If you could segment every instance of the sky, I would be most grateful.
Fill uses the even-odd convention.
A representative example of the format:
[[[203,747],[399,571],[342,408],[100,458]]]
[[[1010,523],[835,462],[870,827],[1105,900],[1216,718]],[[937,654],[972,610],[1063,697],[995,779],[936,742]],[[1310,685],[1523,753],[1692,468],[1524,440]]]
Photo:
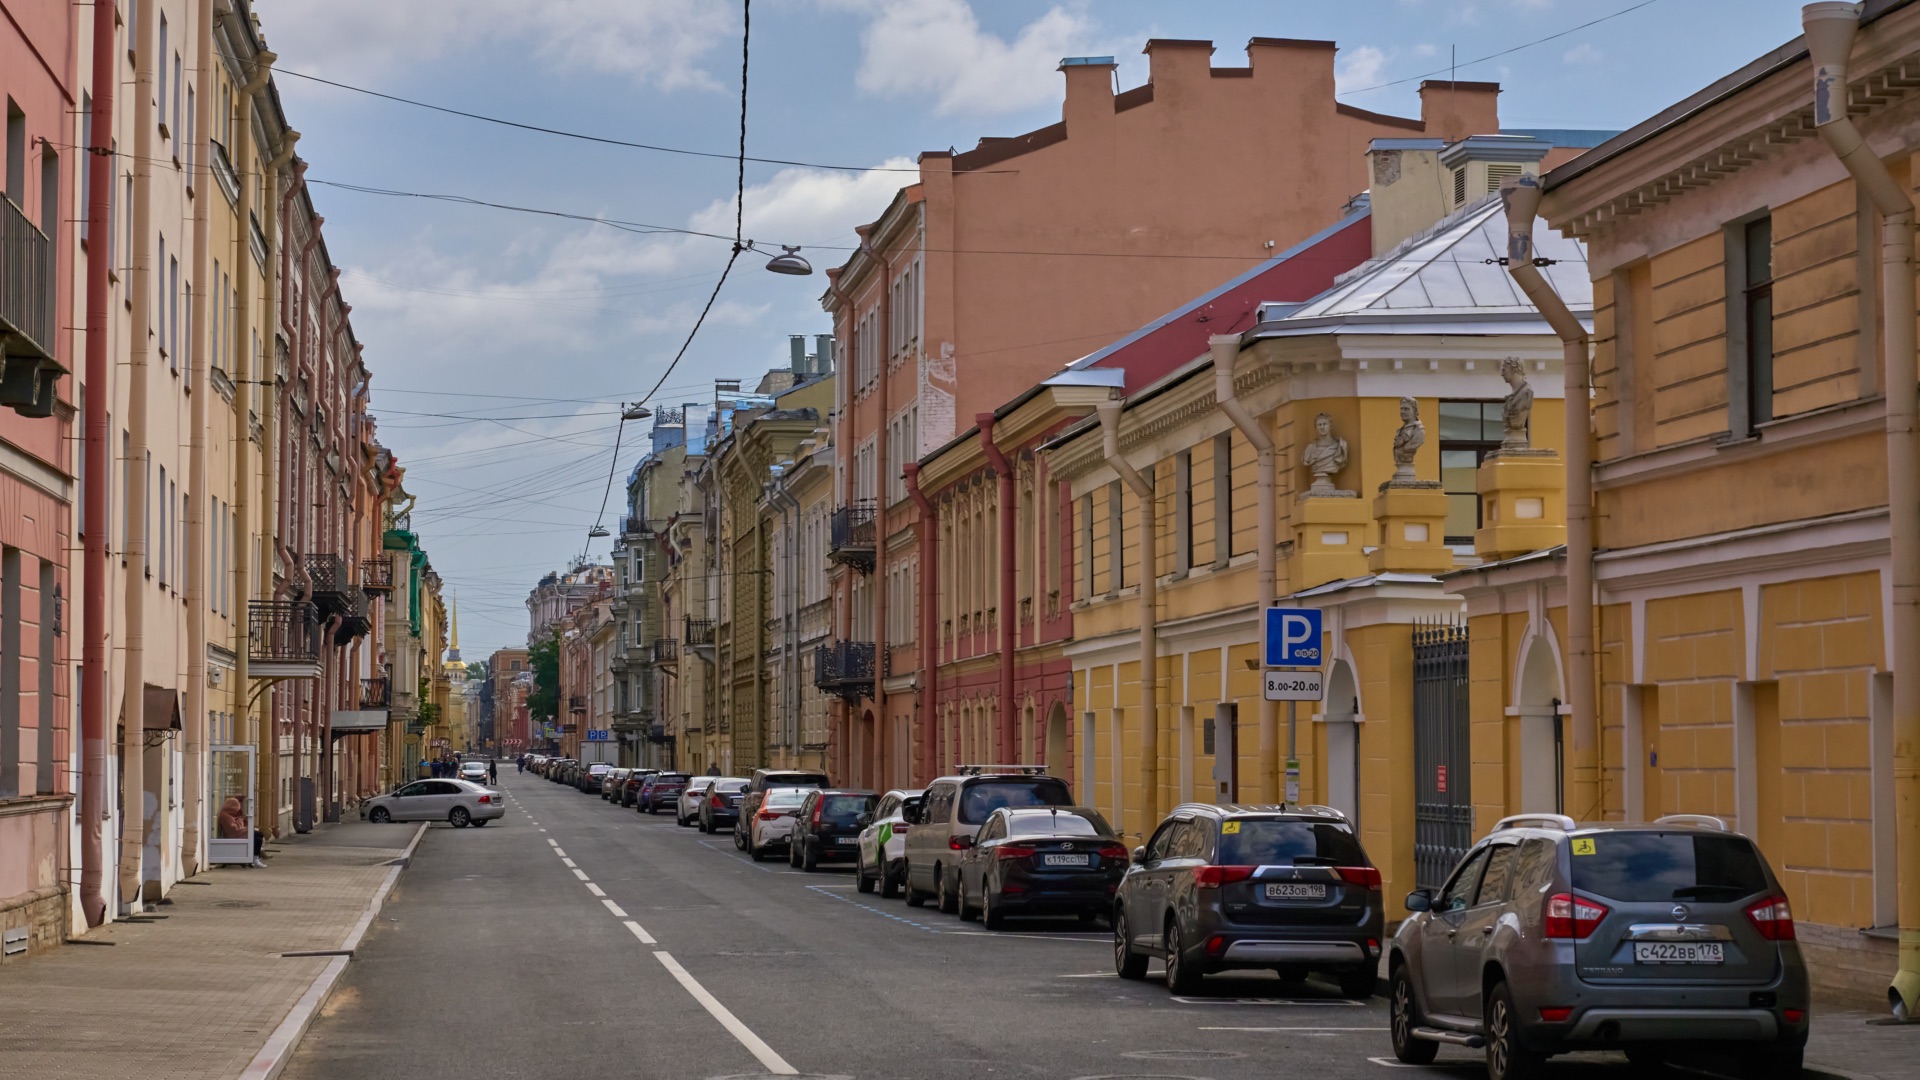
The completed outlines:
[[[616,530],[624,476],[641,454],[645,423],[627,425],[615,463],[620,407],[662,384],[655,404],[704,400],[719,376],[752,380],[787,361],[788,335],[831,332],[819,302],[825,278],[770,275],[750,253],[741,259],[681,362],[668,370],[729,256],[728,240],[651,231],[640,225],[732,235],[740,97],[742,2],[726,0],[254,0],[300,152],[372,378],[379,437],[406,467],[415,529],[459,610],[462,652],[470,660],[526,641],[525,596],[542,573],[608,555],[610,540],[588,538],[614,471],[603,523]],[[1500,81],[1503,126],[1625,129],[1799,33],[1794,0],[1222,0],[1170,4],[1139,0],[759,0],[751,9],[746,153],[800,164],[747,163],[744,234],[764,247],[799,243],[818,271],[845,261],[855,227],[881,212],[924,149],[971,148],[981,136],[1011,136],[1059,121],[1063,56],[1115,55],[1121,90],[1146,81],[1144,41],[1156,37],[1214,40],[1216,66],[1240,66],[1250,36],[1333,39],[1340,100],[1375,111],[1417,117],[1420,75]],[[300,75],[532,125],[721,156],[657,152],[522,131],[392,102]],[[353,187],[470,199],[623,222],[623,227],[417,197],[366,193]]]

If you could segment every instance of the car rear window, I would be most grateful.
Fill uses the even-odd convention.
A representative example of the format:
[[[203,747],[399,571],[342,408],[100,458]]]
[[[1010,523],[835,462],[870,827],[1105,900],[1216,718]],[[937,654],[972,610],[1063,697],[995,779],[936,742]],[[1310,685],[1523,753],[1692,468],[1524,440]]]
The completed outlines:
[[[766,794],[765,804],[770,807],[792,807],[799,806],[807,797],[808,792],[793,790],[775,790]]]
[[[1095,811],[1077,811],[1073,813],[1039,814],[1024,814],[1009,818],[1009,836],[1087,836],[1112,837],[1116,835],[1107,821]]]
[[[838,824],[853,824],[860,815],[869,811],[877,802],[877,796],[851,795],[829,795],[822,798],[821,819]]]
[[[1644,832],[1606,832],[1571,839],[1571,883],[1575,889],[1624,902],[1657,902],[1691,900],[1711,903],[1736,901],[1769,888],[1759,853],[1748,839],[1735,835],[1648,831]]]
[[[722,781],[715,784],[716,791],[731,793],[737,793],[745,790],[748,785],[748,781],[735,779]]]
[[[805,772],[768,773],[762,777],[763,786],[768,788],[784,786],[794,786],[819,787],[826,785],[827,781],[825,774]]]
[[[998,780],[979,783],[965,788],[960,800],[958,819],[962,824],[981,825],[996,809],[1072,805],[1072,799],[1065,784],[1055,779],[1035,780]]]
[[[1359,842],[1348,830],[1331,824],[1277,819],[1229,819],[1221,823],[1217,863],[1248,866],[1283,865],[1367,866],[1371,864]]]

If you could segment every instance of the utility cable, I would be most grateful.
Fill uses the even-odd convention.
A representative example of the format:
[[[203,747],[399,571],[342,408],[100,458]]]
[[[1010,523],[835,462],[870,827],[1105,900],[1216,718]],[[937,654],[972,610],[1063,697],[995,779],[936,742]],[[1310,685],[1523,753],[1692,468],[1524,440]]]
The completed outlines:
[[[1460,68],[1473,66],[1567,36],[1652,5],[1658,0],[1643,0],[1628,7],[1564,30],[1443,69],[1347,91],[1340,92],[1335,96],[1349,96],[1448,74]]]

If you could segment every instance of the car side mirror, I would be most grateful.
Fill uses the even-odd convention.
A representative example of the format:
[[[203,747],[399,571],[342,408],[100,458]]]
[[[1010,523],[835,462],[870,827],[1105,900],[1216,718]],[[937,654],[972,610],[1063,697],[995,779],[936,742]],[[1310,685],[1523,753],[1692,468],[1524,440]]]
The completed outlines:
[[[1404,903],[1405,908],[1410,912],[1426,912],[1432,910],[1432,896],[1428,889],[1417,889],[1408,894]]]
[[[1131,853],[1131,862],[1135,865],[1144,865],[1147,860],[1145,846],[1138,846],[1133,849]]]

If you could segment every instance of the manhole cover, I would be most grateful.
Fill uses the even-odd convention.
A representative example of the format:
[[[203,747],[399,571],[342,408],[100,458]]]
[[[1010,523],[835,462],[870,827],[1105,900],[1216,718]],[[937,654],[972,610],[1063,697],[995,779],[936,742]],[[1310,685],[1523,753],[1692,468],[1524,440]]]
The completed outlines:
[[[1192,1050],[1171,1049],[1167,1050],[1157,1050],[1124,1052],[1122,1056],[1139,1059],[1158,1060],[1215,1060],[1234,1059],[1244,1057],[1244,1053],[1218,1050]]]
[[[223,908],[257,908],[267,906],[266,902],[247,900],[225,900],[215,902],[212,906]]]

